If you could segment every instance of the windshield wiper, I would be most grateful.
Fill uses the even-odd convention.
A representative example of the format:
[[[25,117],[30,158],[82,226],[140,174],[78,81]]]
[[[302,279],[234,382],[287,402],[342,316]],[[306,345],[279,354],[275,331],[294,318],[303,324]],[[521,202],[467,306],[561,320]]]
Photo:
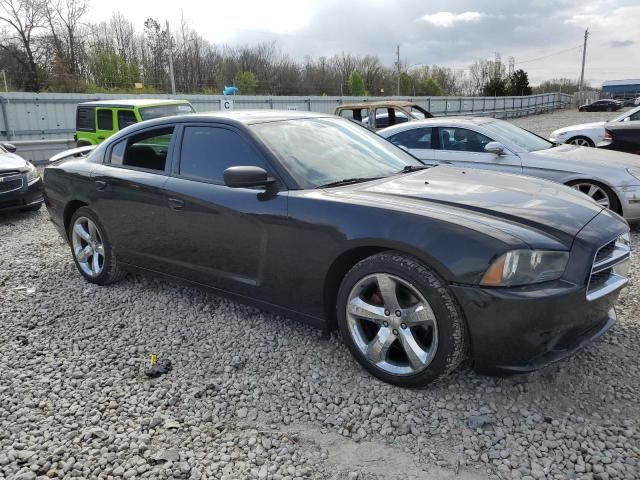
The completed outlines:
[[[401,173],[399,174],[409,173],[421,170],[427,169],[432,167],[433,166],[423,165],[406,165],[402,170],[397,173]],[[435,166],[437,165],[432,165]]]
[[[359,183],[379,179],[385,177],[380,176],[378,177],[360,177],[344,179],[339,180],[320,185],[316,188],[325,188],[334,187]]]

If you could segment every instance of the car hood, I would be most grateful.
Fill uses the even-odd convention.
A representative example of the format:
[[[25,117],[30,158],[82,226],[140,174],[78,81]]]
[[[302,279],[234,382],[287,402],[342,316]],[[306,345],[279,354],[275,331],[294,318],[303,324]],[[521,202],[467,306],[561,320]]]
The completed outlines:
[[[593,129],[604,128],[606,122],[602,121],[600,122],[594,122],[574,125],[566,127],[561,128],[554,131],[553,133],[567,132],[576,131],[581,131]]]
[[[16,154],[4,153],[0,153],[0,171],[19,170],[26,170],[28,166],[28,162]]]
[[[591,220],[604,209],[585,195],[562,185],[548,181],[523,176],[475,170],[464,170],[452,167],[438,166],[424,171],[394,176],[378,181],[346,187],[339,193],[355,199],[365,197],[378,206],[400,207],[411,212],[419,212],[426,203],[436,208],[440,215],[449,208],[451,215],[463,215],[471,220],[502,228],[510,224],[519,228],[526,227],[535,229],[562,242],[565,246],[569,246],[577,233]]]
[[[636,156],[638,155],[597,148],[587,147],[582,147],[568,144],[564,144],[559,146],[543,150],[532,152],[529,155],[542,157],[561,161],[565,161],[569,160],[584,163],[588,163],[602,167],[604,165],[615,165],[630,168],[640,168],[640,157]]]

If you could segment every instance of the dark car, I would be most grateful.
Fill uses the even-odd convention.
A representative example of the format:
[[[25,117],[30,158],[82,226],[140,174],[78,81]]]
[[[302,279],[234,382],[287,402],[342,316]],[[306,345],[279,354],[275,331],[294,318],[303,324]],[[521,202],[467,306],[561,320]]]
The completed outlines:
[[[622,108],[623,106],[622,102],[617,102],[619,101],[608,99],[603,100],[598,100],[589,104],[583,105],[579,107],[579,111],[584,112],[584,111],[588,112],[607,111],[607,112],[616,111]]]
[[[11,144],[5,143],[0,145],[0,211],[17,209],[25,211],[34,211],[40,208],[43,202],[43,187],[41,178],[35,166],[28,161],[15,154],[17,148]]]
[[[640,154],[640,122],[628,122],[630,123],[610,124],[606,124],[603,141],[597,144],[597,147],[629,153]]]
[[[83,158],[64,160],[45,168],[45,199],[52,219],[69,245],[79,271],[89,283],[106,284],[119,280],[128,271],[150,272],[183,281],[327,330],[339,328],[351,352],[366,369],[384,381],[404,386],[421,386],[453,370],[469,352],[479,373],[527,372],[568,355],[608,330],[615,321],[614,305],[620,289],[626,284],[630,252],[628,223],[578,191],[547,181],[485,171],[428,166],[374,133],[345,119],[304,112],[263,111],[169,117],[138,124],[120,132]]]

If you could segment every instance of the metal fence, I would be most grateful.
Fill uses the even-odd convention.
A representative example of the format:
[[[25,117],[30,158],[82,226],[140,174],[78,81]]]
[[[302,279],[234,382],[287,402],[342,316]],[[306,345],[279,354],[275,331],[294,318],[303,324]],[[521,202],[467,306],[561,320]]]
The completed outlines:
[[[75,131],[75,119],[76,105],[85,101],[132,98],[177,98],[189,100],[198,112],[217,111],[229,106],[234,109],[276,109],[309,111],[332,114],[337,105],[348,103],[385,100],[380,97],[353,97],[297,96],[284,97],[270,96],[178,95],[75,94],[33,93],[11,92],[0,94],[0,141],[10,141],[18,146],[21,155],[36,162],[45,160],[55,153],[73,146],[72,136]],[[386,99],[414,101],[436,116],[457,115],[486,115],[501,118],[509,118],[545,112],[550,110],[569,107],[572,103],[572,96],[560,92],[520,97],[390,97]]]

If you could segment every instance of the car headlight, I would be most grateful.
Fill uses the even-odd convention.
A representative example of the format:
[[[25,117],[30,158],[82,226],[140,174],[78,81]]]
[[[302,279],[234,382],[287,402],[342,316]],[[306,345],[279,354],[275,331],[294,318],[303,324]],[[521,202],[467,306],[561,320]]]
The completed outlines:
[[[37,169],[33,164],[29,163],[28,164],[28,168],[29,168],[26,174],[27,178],[27,183],[31,184],[38,180],[40,176]]]
[[[559,131],[554,131],[553,133],[552,131],[551,137],[554,138],[560,137],[565,135],[569,132]]]
[[[630,167],[632,168],[627,168],[627,172],[635,178],[635,179],[640,180],[640,168],[636,168]]]
[[[560,278],[564,272],[569,256],[569,252],[557,251],[527,250],[515,250],[506,253],[496,259],[485,273],[480,283],[485,286],[514,286],[540,283]]]

